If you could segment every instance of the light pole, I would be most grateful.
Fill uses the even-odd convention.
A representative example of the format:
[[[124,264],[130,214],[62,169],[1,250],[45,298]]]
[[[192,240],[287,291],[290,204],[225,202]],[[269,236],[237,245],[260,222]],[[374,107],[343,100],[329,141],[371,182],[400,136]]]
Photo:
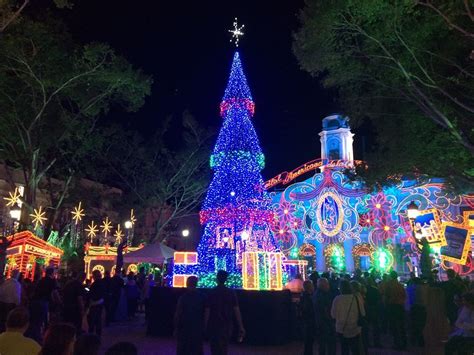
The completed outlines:
[[[19,222],[21,217],[21,208],[18,203],[15,203],[10,210],[10,216],[13,221],[13,233],[15,233]]]
[[[187,252],[187,241],[190,234],[190,233],[189,229],[183,229],[182,231],[182,235],[185,239],[185,248]]]
[[[127,220],[126,222],[125,220],[124,226],[126,230],[127,245],[131,245],[130,235],[130,231],[133,227],[133,222],[129,220]]]

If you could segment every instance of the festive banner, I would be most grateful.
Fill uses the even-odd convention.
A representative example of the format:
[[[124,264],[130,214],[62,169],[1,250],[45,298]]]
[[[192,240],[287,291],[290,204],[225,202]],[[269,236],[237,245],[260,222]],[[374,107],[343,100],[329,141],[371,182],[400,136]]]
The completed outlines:
[[[443,233],[442,234],[441,221],[439,216],[439,212],[435,209],[429,209],[427,210],[421,211],[419,216],[415,218],[413,225],[414,230],[417,241],[423,238],[426,238],[431,247],[439,247],[447,245],[445,237]]]
[[[467,259],[468,255],[471,245],[471,239],[469,229],[465,224],[457,224],[450,222],[443,222],[443,234],[447,243],[446,246],[441,247],[440,251],[441,257],[444,260],[463,265],[466,264]]]

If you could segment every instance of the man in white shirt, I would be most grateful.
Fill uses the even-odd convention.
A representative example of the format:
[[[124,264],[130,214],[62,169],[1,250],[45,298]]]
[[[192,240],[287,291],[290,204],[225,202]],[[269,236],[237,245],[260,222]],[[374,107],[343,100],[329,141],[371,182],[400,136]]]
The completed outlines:
[[[19,272],[18,270],[13,270],[11,273],[11,277],[3,282],[0,286],[0,301],[6,304],[11,304],[17,306],[20,304],[21,298],[21,284],[18,282]]]

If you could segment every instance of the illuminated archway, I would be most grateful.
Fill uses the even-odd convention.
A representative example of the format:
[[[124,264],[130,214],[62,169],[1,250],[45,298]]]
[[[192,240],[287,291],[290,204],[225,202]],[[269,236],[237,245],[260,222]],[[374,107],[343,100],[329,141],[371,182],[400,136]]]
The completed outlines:
[[[344,249],[341,245],[337,244],[329,244],[324,251],[325,260],[327,269],[332,268],[335,272],[340,272],[345,270],[345,258]]]
[[[361,243],[356,245],[352,248],[352,253],[354,261],[355,269],[361,269],[361,257],[366,257],[370,258],[371,265],[373,263],[372,256],[372,255],[375,251],[375,249],[371,244],[367,243]]]
[[[135,264],[130,264],[127,269],[127,274],[130,274],[128,273],[133,272],[135,274],[137,273],[138,269],[137,265]]]
[[[99,264],[98,264],[94,266],[92,270],[92,274],[95,270],[101,271],[100,272],[102,275],[103,276],[105,272],[105,269],[103,265]]]

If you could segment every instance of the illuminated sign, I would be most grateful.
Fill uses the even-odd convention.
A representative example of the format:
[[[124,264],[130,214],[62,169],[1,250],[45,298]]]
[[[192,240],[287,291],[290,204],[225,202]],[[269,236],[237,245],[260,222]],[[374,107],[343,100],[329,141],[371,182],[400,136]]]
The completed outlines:
[[[448,245],[443,246],[440,250],[441,258],[446,261],[449,261],[454,263],[463,265],[466,264],[467,259],[469,251],[471,247],[471,241],[469,229],[465,224],[457,224],[450,222],[443,222],[443,234]]]
[[[25,244],[25,252],[27,252],[42,255],[40,256],[45,256],[55,258],[59,258],[61,257],[61,253],[56,252],[39,247],[27,244],[26,246]]]
[[[295,179],[309,172],[315,171],[316,169],[321,167],[330,168],[349,168],[354,166],[352,165],[359,165],[364,163],[361,161],[331,160],[318,158],[314,160],[308,162],[289,172],[286,171],[265,182],[265,188],[268,189],[280,184],[285,185],[289,183]]]
[[[441,223],[439,213],[436,209],[428,209],[421,212],[415,219],[413,225],[415,236],[418,240],[426,238],[431,247],[440,247],[446,245],[446,240],[444,235],[441,229]]]

